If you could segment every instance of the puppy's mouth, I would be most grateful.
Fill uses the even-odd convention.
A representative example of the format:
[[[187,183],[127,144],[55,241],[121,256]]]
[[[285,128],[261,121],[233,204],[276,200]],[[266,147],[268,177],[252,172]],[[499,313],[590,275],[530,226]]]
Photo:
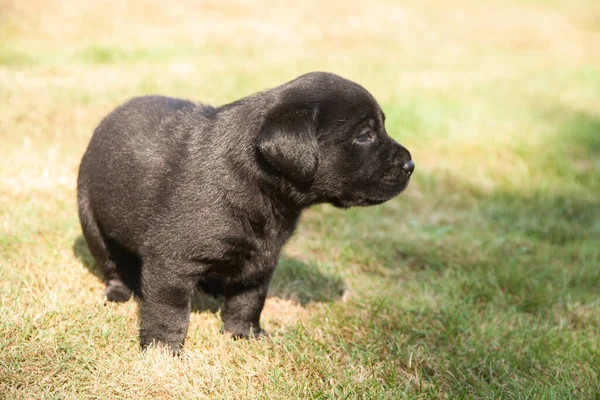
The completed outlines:
[[[397,183],[393,185],[386,185],[382,188],[381,192],[374,196],[367,196],[365,201],[372,203],[373,205],[382,203],[395,197],[401,193],[407,188],[410,179],[406,179],[399,184]]]
[[[347,208],[355,206],[372,206],[381,204],[395,197],[407,188],[410,179],[407,179],[399,184],[391,185],[381,185],[384,186],[377,189],[381,189],[375,193],[361,194],[353,193],[352,196],[335,198],[330,200],[330,203],[339,208]]]

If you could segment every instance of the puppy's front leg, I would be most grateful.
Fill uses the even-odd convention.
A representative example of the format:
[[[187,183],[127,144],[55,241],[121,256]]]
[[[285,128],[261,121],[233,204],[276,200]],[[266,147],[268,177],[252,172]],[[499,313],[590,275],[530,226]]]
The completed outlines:
[[[163,344],[169,347],[173,353],[177,354],[181,351],[188,328],[191,309],[191,297],[195,281],[179,276],[172,270],[167,269],[165,265],[151,264],[153,265],[145,265],[142,274],[142,297],[140,307],[140,341],[143,349],[154,342]]]
[[[225,305],[221,315],[224,325],[224,331],[232,334],[234,338],[247,338],[251,336],[258,337],[268,335],[261,328],[259,322],[268,289],[268,285],[270,280],[270,275],[269,278],[265,279],[256,285],[250,286],[241,284],[229,285],[225,286]]]

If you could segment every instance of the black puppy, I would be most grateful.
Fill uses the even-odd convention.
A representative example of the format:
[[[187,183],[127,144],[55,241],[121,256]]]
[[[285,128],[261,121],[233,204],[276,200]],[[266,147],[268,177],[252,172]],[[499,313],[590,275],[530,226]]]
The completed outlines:
[[[176,353],[183,344],[189,322],[191,295],[196,284],[210,293],[226,296],[222,316],[225,331],[237,337],[259,336],[263,334],[259,322],[269,283],[282,247],[291,235],[302,210],[316,203],[330,203],[338,207],[362,206],[379,204],[399,194],[407,185],[414,168],[410,153],[386,134],[383,111],[370,93],[359,85],[330,73],[312,72],[278,87],[217,108],[176,99],[156,96],[136,98],[119,107],[105,118],[96,129],[80,166],[78,181],[79,216],[86,241],[105,278],[107,300],[127,301],[134,292],[139,297],[141,321],[140,336],[143,348],[154,341],[168,345]]]

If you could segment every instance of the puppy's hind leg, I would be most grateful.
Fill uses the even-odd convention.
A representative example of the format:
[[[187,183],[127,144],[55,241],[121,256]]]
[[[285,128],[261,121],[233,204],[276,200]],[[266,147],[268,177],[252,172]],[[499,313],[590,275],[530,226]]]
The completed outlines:
[[[117,271],[117,266],[109,250],[109,246],[106,239],[103,235],[93,215],[93,212],[89,206],[86,196],[82,194],[82,190],[78,190],[78,195],[79,215],[83,233],[91,253],[102,271],[104,279],[106,285],[105,294],[108,301],[119,302],[126,302],[131,298],[132,292],[122,280]]]

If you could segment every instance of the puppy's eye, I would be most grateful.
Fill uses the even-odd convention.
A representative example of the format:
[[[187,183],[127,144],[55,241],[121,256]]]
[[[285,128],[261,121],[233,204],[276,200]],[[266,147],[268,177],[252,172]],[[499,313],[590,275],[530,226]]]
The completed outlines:
[[[374,141],[375,137],[374,133],[370,130],[365,130],[359,135],[354,138],[353,142],[357,144],[366,144],[370,143]]]

